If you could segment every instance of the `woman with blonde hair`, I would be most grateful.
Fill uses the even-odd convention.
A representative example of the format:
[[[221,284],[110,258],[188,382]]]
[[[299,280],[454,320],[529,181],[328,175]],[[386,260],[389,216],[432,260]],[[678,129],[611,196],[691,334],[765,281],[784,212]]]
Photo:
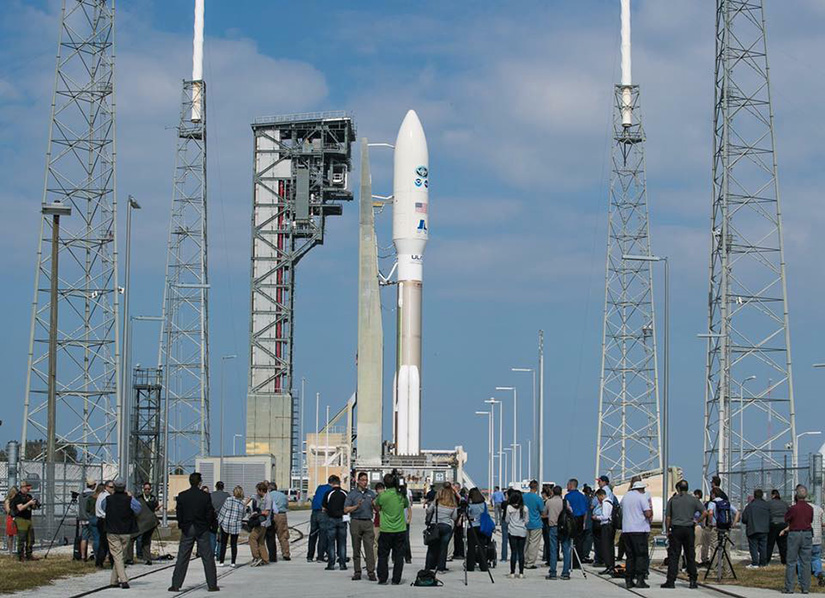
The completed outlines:
[[[231,543],[231,560],[230,567],[236,567],[237,551],[237,542],[241,529],[243,519],[248,501],[244,502],[244,492],[242,486],[236,486],[233,490],[233,494],[225,500],[224,504],[218,514],[218,521],[220,528],[220,541],[219,566],[224,568],[227,543],[228,539]]]
[[[451,488],[444,486],[438,493],[434,502],[429,505],[426,512],[426,525],[435,525],[437,539],[428,545],[425,568],[431,570],[446,571],[447,547],[453,532],[453,528],[458,517],[456,496]]]
[[[7,542],[6,546],[12,555],[14,552],[14,541],[17,534],[17,530],[11,508],[11,502],[17,494],[18,490],[16,486],[11,486],[4,501],[4,510],[6,514],[6,530]]]

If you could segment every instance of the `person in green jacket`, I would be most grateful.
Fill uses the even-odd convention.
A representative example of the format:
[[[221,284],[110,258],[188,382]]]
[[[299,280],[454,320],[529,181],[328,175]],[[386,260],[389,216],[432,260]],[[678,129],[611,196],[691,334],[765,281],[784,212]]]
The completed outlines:
[[[380,514],[380,534],[378,544],[378,561],[377,566],[378,584],[387,585],[389,576],[388,563],[390,552],[392,552],[393,568],[392,585],[400,585],[404,564],[404,545],[406,534],[406,527],[405,510],[410,506],[405,492],[399,486],[399,480],[397,475],[391,473],[385,475],[383,480],[386,488],[374,501],[375,507]]]

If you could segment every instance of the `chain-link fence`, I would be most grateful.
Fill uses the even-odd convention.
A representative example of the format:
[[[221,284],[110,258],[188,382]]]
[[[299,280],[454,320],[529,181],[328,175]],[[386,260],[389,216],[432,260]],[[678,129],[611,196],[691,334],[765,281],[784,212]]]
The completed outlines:
[[[730,472],[722,476],[728,486],[728,492],[731,502],[739,509],[743,509],[752,498],[756,489],[762,489],[766,500],[770,500],[770,492],[775,489],[779,491],[782,499],[792,505],[796,486],[800,483],[808,488],[808,500],[825,507],[823,503],[823,455],[819,453],[813,453],[804,459],[800,459],[801,463],[796,468],[786,461],[782,467],[770,466],[764,466],[757,469],[753,468]],[[742,539],[736,543],[744,546],[748,542],[742,533]]]
[[[33,514],[36,542],[41,545],[48,544],[55,538],[55,546],[71,543],[75,535],[75,530],[78,504],[74,494],[82,492],[86,485],[86,480],[102,481],[116,477],[118,469],[113,465],[89,464],[85,465],[67,462],[55,464],[55,493],[53,497],[45,496],[46,463],[38,461],[21,461],[19,467],[16,479],[10,480],[8,462],[0,462],[0,497],[5,498],[8,492],[10,484],[19,487],[21,481],[25,480],[32,484],[31,494],[40,501],[41,505]]]

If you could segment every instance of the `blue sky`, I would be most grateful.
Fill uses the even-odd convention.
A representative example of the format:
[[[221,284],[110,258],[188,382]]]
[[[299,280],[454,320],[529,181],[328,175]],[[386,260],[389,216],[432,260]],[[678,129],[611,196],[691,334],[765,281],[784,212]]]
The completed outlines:
[[[210,156],[210,236],[213,389],[219,389],[219,355],[237,352],[242,358],[227,365],[227,453],[234,433],[242,432],[246,378],[251,142],[250,121],[264,115],[331,109],[353,110],[360,135],[391,142],[407,109],[417,109],[430,141],[432,230],[425,269],[423,446],[440,448],[463,444],[470,453],[469,472],[482,484],[486,471],[486,420],[474,415],[496,386],[518,384],[522,406],[529,404],[529,376],[509,373],[510,367],[535,365],[537,329],[546,330],[547,477],[592,477],[598,392],[612,86],[618,78],[618,1],[430,2],[289,3],[207,0],[205,75],[209,86]],[[709,0],[676,3],[648,0],[634,3],[634,77],[640,85],[648,140],[648,179],[653,250],[672,257],[673,285],[672,459],[695,481],[701,466],[704,345],[694,337],[706,327],[714,4]],[[821,427],[824,378],[809,365],[824,360],[821,259],[823,251],[822,162],[825,30],[825,8],[818,0],[773,0],[767,8],[786,243],[799,432]],[[19,437],[32,282],[59,3],[7,0],[0,18],[0,264],[0,323],[6,336],[0,348],[0,375],[5,382],[0,442]],[[118,194],[134,194],[144,207],[134,222],[133,313],[151,315],[160,310],[180,80],[190,73],[191,1],[137,1],[117,4]],[[357,206],[329,224],[327,241],[299,264],[294,375],[307,377],[307,394],[321,393],[323,404],[339,405],[354,391],[356,342]],[[374,193],[390,193],[390,155],[376,153],[373,162]],[[136,361],[152,363],[157,333],[150,327],[136,332]],[[386,363],[391,367],[394,321],[391,294],[385,296]],[[381,245],[390,245],[387,215],[380,219]],[[530,428],[529,411],[521,410],[519,427]],[[812,451],[819,442],[805,438],[800,452]],[[385,400],[391,396],[388,371]]]

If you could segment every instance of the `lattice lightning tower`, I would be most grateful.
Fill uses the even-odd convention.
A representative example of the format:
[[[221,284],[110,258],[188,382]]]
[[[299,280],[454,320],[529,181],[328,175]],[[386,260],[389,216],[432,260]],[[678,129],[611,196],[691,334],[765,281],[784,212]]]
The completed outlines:
[[[661,471],[657,357],[651,262],[623,260],[624,255],[650,256],[650,246],[645,172],[644,133],[641,115],[639,86],[631,84],[630,45],[630,0],[622,0],[622,83],[615,86],[612,163],[609,212],[602,355],[596,466],[596,475],[606,474],[615,482],[627,481],[634,474]]]
[[[118,301],[115,172],[114,28],[114,2],[109,0],[65,0],[62,9],[43,197],[44,206],[58,202],[71,207],[71,215],[60,219],[58,243],[59,267],[56,308],[58,313],[56,392],[56,452],[59,459],[84,463],[115,463],[117,454],[117,399],[119,375]],[[43,214],[37,258],[21,444],[47,438],[48,358],[53,217]]]
[[[732,472],[762,467],[767,469],[796,464],[796,442],[784,251],[763,4],[761,0],[717,0],[713,171],[707,363],[705,393],[704,481],[716,471],[728,479]]]
[[[163,369],[163,391],[166,453],[169,474],[190,470],[198,455],[207,455],[210,447],[209,426],[209,342],[207,235],[207,190],[206,85],[202,76],[203,21],[203,0],[196,0],[193,79],[184,81],[177,141],[163,308],[163,325],[161,334],[159,364]]]

